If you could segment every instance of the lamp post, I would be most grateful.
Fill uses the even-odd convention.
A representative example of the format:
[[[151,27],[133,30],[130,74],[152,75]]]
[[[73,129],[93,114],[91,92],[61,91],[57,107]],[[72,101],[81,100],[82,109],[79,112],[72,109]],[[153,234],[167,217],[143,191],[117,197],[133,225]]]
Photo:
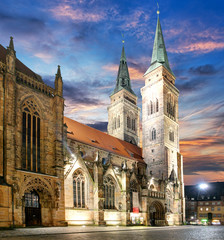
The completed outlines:
[[[202,191],[207,189],[208,188],[208,184],[204,183],[200,183],[198,186],[199,190],[198,188],[197,202],[198,204],[199,196],[199,195],[201,191],[202,189]],[[197,216],[198,214],[197,219],[199,215],[199,214],[198,210],[197,211]],[[198,209],[198,206],[197,208]]]

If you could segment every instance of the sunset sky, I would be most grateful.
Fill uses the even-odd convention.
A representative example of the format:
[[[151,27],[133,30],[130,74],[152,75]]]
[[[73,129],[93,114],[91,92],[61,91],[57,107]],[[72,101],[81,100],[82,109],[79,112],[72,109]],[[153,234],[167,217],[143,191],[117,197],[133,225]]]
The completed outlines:
[[[10,35],[14,37],[14,43],[17,56],[23,63],[40,75],[47,84],[53,86],[57,65],[61,65],[61,70],[64,83],[65,115],[73,119],[105,131],[107,124],[107,107],[109,103],[109,96],[114,88],[122,46],[122,33],[124,34],[126,55],[133,89],[138,97],[138,104],[141,108],[141,98],[140,89],[144,84],[143,75],[149,66],[151,57],[157,17],[157,4],[155,0],[37,0],[0,0],[0,44],[8,47]],[[170,65],[176,77],[176,87],[180,90],[179,109],[180,135],[181,152],[184,157],[184,163],[185,185],[194,184],[204,181],[224,181],[224,39],[224,2],[220,0],[169,0],[163,1],[159,0],[160,18]]]

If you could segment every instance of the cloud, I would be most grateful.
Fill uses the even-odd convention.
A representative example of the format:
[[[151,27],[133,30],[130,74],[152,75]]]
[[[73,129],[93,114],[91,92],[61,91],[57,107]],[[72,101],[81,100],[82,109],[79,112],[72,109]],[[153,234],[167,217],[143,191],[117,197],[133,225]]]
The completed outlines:
[[[49,10],[49,11],[53,13],[53,15],[58,19],[63,20],[71,20],[77,22],[98,22],[102,21],[105,17],[105,13],[103,12],[94,12],[94,10],[90,11],[89,9],[89,11],[79,8],[75,8],[75,9],[71,6],[67,4],[63,4],[56,7]]]
[[[218,72],[217,68],[216,70],[214,66],[210,64],[205,64],[207,65],[204,65],[196,67],[192,67],[189,69],[189,73],[193,74],[202,75],[213,75]]]
[[[184,175],[184,181],[185,185],[193,185],[198,184],[202,182],[223,182],[224,176],[224,171],[206,171],[202,172],[198,171],[196,174],[188,175]]]
[[[182,44],[179,46],[175,46],[175,48],[170,47],[169,49],[168,47],[168,51],[174,53],[182,53],[195,52],[200,54],[204,53],[208,53],[213,51],[216,50],[220,50],[224,49],[224,42],[219,42],[209,41],[205,42],[197,41],[199,42],[192,43]]]
[[[180,83],[180,82],[176,84],[177,90],[178,88],[181,94],[185,94],[192,93],[194,91],[198,91],[199,88],[201,88],[207,84],[207,80],[203,78],[201,79],[197,79],[195,78],[191,80],[186,82],[187,81],[184,81]]]
[[[43,34],[45,31],[46,33],[46,26],[43,20],[33,17],[28,17],[17,15],[3,14],[5,13],[0,12],[0,26],[1,32],[9,33],[13,35],[15,34],[19,34],[21,36],[36,36],[39,34]]]
[[[141,81],[143,80],[143,76],[144,72],[140,71],[142,70],[138,68],[137,65],[133,64],[130,64],[130,67],[128,67],[130,78],[132,80],[141,80]],[[115,73],[114,74],[118,72],[119,66],[120,65],[112,64],[106,64],[108,65],[104,65],[102,68],[107,71],[111,72]]]
[[[99,130],[103,132],[107,132],[107,128],[108,122],[96,122],[93,124],[86,124],[91,127]]]

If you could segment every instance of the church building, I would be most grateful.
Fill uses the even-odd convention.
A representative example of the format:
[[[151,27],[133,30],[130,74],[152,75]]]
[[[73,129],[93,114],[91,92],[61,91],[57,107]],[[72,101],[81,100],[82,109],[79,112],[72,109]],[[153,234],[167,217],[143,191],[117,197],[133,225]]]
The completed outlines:
[[[7,50],[0,44],[0,227],[24,226],[55,226],[76,225],[168,225],[181,224],[185,221],[184,208],[183,159],[179,151],[178,96],[179,92],[175,85],[175,76],[170,68],[160,23],[158,16],[151,63],[144,76],[146,85],[141,89],[142,99],[142,139],[140,139],[140,109],[137,105],[137,97],[132,88],[128,68],[124,45],[123,45],[115,88],[110,96],[110,104],[108,108],[108,132],[105,133],[68,118],[64,114],[63,82],[59,65],[55,78],[55,87],[51,88],[45,84],[40,76],[31,70],[16,58],[12,36]]]

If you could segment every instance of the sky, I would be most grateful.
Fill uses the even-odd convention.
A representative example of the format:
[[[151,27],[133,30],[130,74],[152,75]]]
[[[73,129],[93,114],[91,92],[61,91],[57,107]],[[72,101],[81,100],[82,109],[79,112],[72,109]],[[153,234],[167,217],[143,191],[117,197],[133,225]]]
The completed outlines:
[[[141,97],[140,90],[144,85],[143,75],[150,64],[157,18],[157,2],[152,0],[39,0],[0,0],[0,44],[6,47],[9,43],[10,36],[14,36],[14,42],[17,58],[35,72],[41,75],[46,84],[53,86],[57,65],[60,65],[64,84],[65,112],[66,116],[106,132],[107,120],[107,107],[110,102],[109,96],[114,88],[118,69],[122,46],[122,33],[124,37],[126,55],[133,89],[138,97],[138,104],[141,108]],[[220,0],[169,0],[163,1],[159,0],[160,18],[166,47],[171,68],[176,77],[176,87],[180,90],[179,107],[180,139],[180,150],[184,158],[184,177],[186,185],[195,184],[206,181],[224,181],[224,55],[224,2]]]

